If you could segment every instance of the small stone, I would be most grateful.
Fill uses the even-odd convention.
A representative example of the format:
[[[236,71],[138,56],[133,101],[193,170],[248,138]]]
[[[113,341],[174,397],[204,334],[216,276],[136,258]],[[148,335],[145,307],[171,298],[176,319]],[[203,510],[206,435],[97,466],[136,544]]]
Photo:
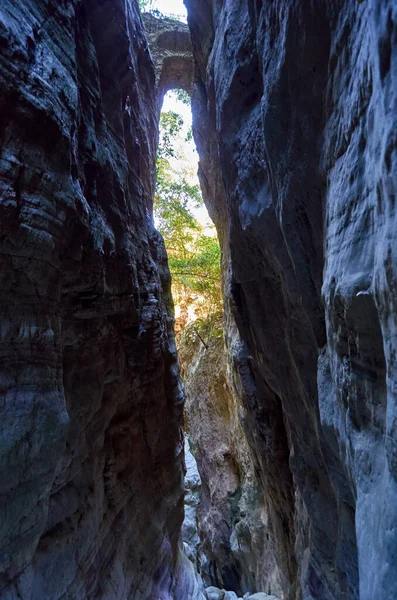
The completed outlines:
[[[225,596],[225,591],[218,588],[214,586],[206,587],[205,594],[208,600],[224,600]]]
[[[224,596],[224,600],[239,600],[238,597],[235,592],[231,591],[227,591]]]

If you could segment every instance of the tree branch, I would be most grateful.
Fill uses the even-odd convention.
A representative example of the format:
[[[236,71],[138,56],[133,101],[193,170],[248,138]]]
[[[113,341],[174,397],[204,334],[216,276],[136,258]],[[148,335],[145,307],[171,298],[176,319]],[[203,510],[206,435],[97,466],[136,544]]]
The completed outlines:
[[[208,349],[208,346],[203,339],[199,332],[195,327],[194,329],[200,340],[206,349]]]

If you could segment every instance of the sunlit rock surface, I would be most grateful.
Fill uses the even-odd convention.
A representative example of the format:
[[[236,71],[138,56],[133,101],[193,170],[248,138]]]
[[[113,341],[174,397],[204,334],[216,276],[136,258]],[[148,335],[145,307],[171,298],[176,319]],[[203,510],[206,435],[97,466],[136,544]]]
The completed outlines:
[[[223,338],[220,331],[212,326],[201,332],[206,347],[195,332],[195,326],[191,325],[179,338],[178,349],[185,386],[187,435],[191,441],[201,478],[201,500],[197,513],[200,542],[196,550],[198,569],[206,585],[214,585],[236,593],[236,597],[251,591],[262,590],[281,594],[281,575],[275,562],[274,553],[267,542],[269,517],[264,502],[263,491],[257,476],[258,466],[250,453],[239,418],[243,416],[243,411],[238,407],[229,378]]]
[[[170,310],[170,280],[163,243],[153,228],[149,214],[154,188],[157,117],[154,72],[136,2],[116,0],[62,2],[3,0],[0,9],[0,279],[0,355],[0,596],[2,600],[113,599],[170,600],[200,597],[190,562],[180,552],[180,530],[183,518],[183,458],[182,401]]]
[[[195,138],[200,156],[200,176],[206,202],[217,226],[222,244],[226,299],[227,340],[236,388],[246,415],[242,424],[260,466],[259,475],[269,516],[269,543],[275,550],[279,567],[284,574],[285,598],[370,600],[397,597],[397,460],[397,382],[396,205],[397,59],[396,3],[391,0],[368,0],[364,2],[285,0],[274,2],[231,0],[227,2],[186,0],[196,67],[193,104]]]

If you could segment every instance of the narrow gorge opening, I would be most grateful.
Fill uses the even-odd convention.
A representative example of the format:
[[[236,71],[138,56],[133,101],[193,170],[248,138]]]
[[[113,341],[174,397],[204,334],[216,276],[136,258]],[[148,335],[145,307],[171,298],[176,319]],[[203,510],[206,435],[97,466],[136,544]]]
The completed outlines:
[[[220,247],[215,228],[204,205],[197,175],[198,157],[192,134],[191,98],[182,88],[165,93],[159,121],[159,142],[156,165],[157,175],[154,205],[154,222],[164,240],[172,279],[172,292],[175,315],[175,336],[185,394],[184,423],[186,472],[185,479],[185,516],[182,528],[182,537],[185,553],[207,586],[233,586],[236,592],[241,591],[238,581],[226,580],[219,571],[216,555],[219,548],[214,547],[212,536],[205,523],[210,522],[214,509],[218,511],[217,501],[227,501],[228,489],[217,490],[217,494],[225,497],[212,500],[214,486],[207,465],[213,463],[215,457],[213,453],[219,433],[214,423],[214,415],[226,408],[221,406],[226,387],[225,358],[223,343],[223,318],[220,269],[221,263]]]
[[[143,18],[156,71],[159,121],[159,140],[156,163],[156,189],[154,201],[154,222],[165,243],[172,280],[172,290],[175,312],[175,334],[185,395],[184,413],[186,474],[185,479],[185,516],[182,528],[182,539],[185,553],[203,582],[206,596],[212,600],[235,600],[257,594],[259,599],[282,597],[281,577],[271,549],[267,510],[260,481],[259,468],[252,456],[242,424],[242,415],[235,390],[224,338],[224,322],[221,277],[221,250],[215,227],[204,204],[197,174],[199,158],[193,138],[191,96],[194,73],[191,43],[181,0],[172,2],[144,2]]]
[[[184,334],[196,335],[203,345],[207,347],[206,334],[222,325],[222,298],[221,294],[220,249],[215,227],[210,218],[204,204],[197,175],[198,158],[192,134],[192,123],[190,98],[187,92],[181,89],[170,91],[165,95],[159,122],[159,144],[156,165],[157,175],[154,205],[154,219],[156,227],[163,237],[167,252],[169,266],[172,277],[172,291],[175,308],[175,329],[177,341],[180,342]]]

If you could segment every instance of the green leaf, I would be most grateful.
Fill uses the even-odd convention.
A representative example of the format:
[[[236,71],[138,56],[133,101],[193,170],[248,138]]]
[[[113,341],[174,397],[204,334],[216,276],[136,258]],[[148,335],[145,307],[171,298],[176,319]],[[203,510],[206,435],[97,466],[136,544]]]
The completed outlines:
[[[219,312],[222,307],[220,266],[221,254],[218,240],[214,228],[205,228],[197,221],[193,211],[203,206],[203,202],[199,186],[190,184],[186,165],[182,160],[176,161],[176,143],[184,124],[182,117],[173,111],[161,112],[158,155],[156,164],[157,170],[157,178],[154,205],[155,223],[164,239],[169,259],[169,265],[173,281],[173,294],[177,304],[193,302],[202,303],[203,311],[207,314]]]
[[[184,104],[188,106],[190,105],[191,101],[190,95],[184,90],[180,89],[175,89],[174,92],[178,100],[182,102]]]

